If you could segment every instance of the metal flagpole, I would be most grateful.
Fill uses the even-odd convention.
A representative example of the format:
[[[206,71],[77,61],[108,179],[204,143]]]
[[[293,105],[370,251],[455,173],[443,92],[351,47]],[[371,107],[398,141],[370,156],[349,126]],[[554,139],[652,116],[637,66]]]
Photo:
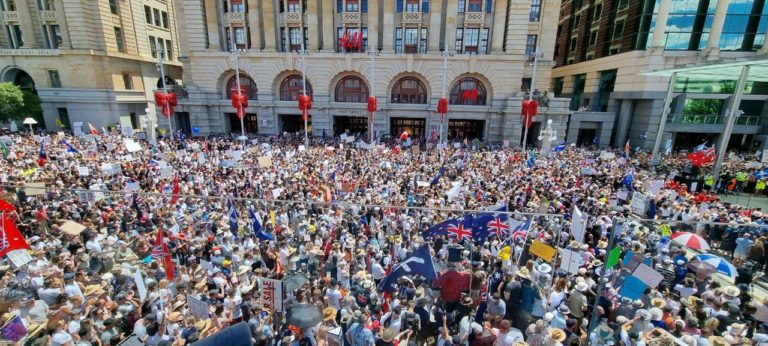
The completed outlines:
[[[529,101],[532,101],[535,88],[536,75],[538,59],[538,39],[537,42],[536,49],[534,53],[534,61],[531,82],[531,86],[529,92]],[[527,141],[529,128],[528,124],[530,116],[530,107],[526,112],[524,122],[525,132],[524,130],[523,148],[523,152],[525,152]]]
[[[375,56],[379,54],[379,52],[375,50],[372,45],[369,55],[370,55],[371,73],[371,84],[370,88],[372,96],[375,96],[374,90],[375,86]],[[375,135],[374,132],[374,124],[373,111],[371,114],[369,121],[369,143],[373,145]]]
[[[522,257],[522,253],[524,252],[526,243],[529,238],[534,226],[533,223],[534,215],[531,215],[530,223],[526,232],[526,236],[521,246],[521,250],[517,257],[517,259],[515,263],[516,268],[520,266],[520,261]],[[514,249],[514,244],[512,244],[512,249]]]
[[[238,93],[238,96],[242,96],[241,82],[240,77],[240,71],[238,55],[239,53],[237,50],[235,45],[233,45],[232,52],[234,62],[236,71],[236,85]],[[241,136],[244,141],[246,137],[245,134],[244,119],[245,115],[245,111],[246,110],[242,109],[243,115],[240,119],[241,131]],[[239,107],[243,106],[238,103]]]
[[[442,53],[443,57],[443,67],[442,86],[441,97],[446,98],[447,80],[448,58],[451,54],[449,50],[445,49]],[[438,137],[438,144],[442,143],[443,137],[443,126],[445,114],[441,115]]]
[[[163,90],[163,94],[167,94],[167,87],[165,79],[164,66],[163,60],[164,50],[160,48],[159,42],[156,42],[156,46],[155,49],[157,53],[158,59],[158,63],[160,71]],[[171,139],[175,138],[174,137],[173,130],[171,119],[172,114],[168,114],[168,122]]]
[[[300,55],[300,60],[302,79],[302,92],[304,96],[307,96],[306,78],[305,63],[305,55],[309,53],[305,49],[303,33],[302,34],[299,53]],[[308,110],[303,110],[304,124],[304,131],[305,147],[309,149],[308,132]]]
[[[609,234],[608,245],[606,251],[605,262],[602,270],[602,274],[599,281],[595,299],[593,306],[592,313],[588,327],[587,334],[588,336],[596,326],[594,325],[597,319],[597,304],[605,287],[607,283],[611,278],[606,276],[607,270],[605,266],[605,263],[607,263],[608,254],[614,246],[615,233],[616,235],[618,226],[617,219],[614,217],[612,221],[611,233]]]

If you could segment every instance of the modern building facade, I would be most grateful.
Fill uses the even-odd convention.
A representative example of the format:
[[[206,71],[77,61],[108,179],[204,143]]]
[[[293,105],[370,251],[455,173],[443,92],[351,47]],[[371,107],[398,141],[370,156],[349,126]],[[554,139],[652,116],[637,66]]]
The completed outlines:
[[[669,83],[669,77],[646,76],[642,73],[684,65],[767,58],[766,30],[768,23],[768,6],[764,0],[565,0],[562,3],[555,50],[556,67],[553,71],[551,85],[556,96],[571,98],[572,113],[567,141],[585,144],[597,138],[601,146],[624,146],[628,140],[632,147],[653,148]],[[719,144],[724,129],[729,100],[739,75],[734,75],[732,79],[709,79],[693,80],[681,78],[674,82],[670,115],[665,126],[662,148],[690,149],[704,142]],[[757,150],[765,146],[768,84],[757,82],[747,84],[747,90],[738,107],[743,113],[737,122],[728,148],[748,151]]]
[[[13,82],[40,96],[47,128],[57,130],[60,123],[71,129],[76,122],[89,122],[98,128],[118,123],[140,129],[141,118],[149,107],[149,116],[156,114],[153,92],[161,84],[160,75],[156,65],[158,53],[166,58],[167,83],[173,87],[181,79],[181,64],[178,57],[179,47],[176,31],[176,18],[173,0],[0,0],[0,19],[3,27],[0,31],[0,76],[3,82]]]
[[[229,99],[236,82],[236,69],[230,51],[237,50],[241,85],[249,100],[244,123],[247,132],[269,134],[303,131],[305,126],[296,103],[303,90],[301,59],[303,55],[307,90],[313,101],[307,128],[315,136],[354,133],[365,134],[368,130],[367,98],[372,95],[379,99],[373,127],[377,136],[398,135],[404,131],[423,138],[439,128],[440,117],[436,110],[437,100],[444,94],[450,101],[443,137],[519,144],[523,136],[521,102],[533,79],[533,51],[540,50],[534,88],[548,91],[560,1],[522,0],[198,0],[176,2],[177,17],[185,19],[178,23],[183,67],[184,95],[175,111],[185,123],[180,126],[199,134],[241,132],[240,122]],[[567,120],[567,100],[549,96],[548,107],[541,107],[529,137],[535,142],[541,122],[551,118],[563,137]],[[445,50],[450,51],[444,76]],[[302,42],[307,54],[301,54]]]

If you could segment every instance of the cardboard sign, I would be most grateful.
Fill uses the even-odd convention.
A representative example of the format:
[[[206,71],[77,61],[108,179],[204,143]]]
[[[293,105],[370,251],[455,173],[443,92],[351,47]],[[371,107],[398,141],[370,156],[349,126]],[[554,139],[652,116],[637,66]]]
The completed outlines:
[[[73,122],[73,132],[75,136],[79,137],[84,135],[83,131],[82,130],[83,123],[81,122]]]
[[[145,301],[147,294],[147,290],[144,279],[140,271],[136,270],[134,274],[134,281],[137,287],[137,288],[141,301]]]
[[[624,282],[619,293],[622,296],[630,299],[635,300],[639,299],[643,294],[647,286],[647,285],[634,276],[628,276]]]
[[[121,169],[120,165],[114,164],[103,164],[101,168],[103,176],[110,176],[115,175],[121,173]]]
[[[126,140],[124,143],[125,146],[127,151],[133,153],[141,150],[141,146],[139,143],[135,142],[132,140]]]
[[[194,316],[200,319],[209,319],[209,308],[208,304],[198,299],[193,296],[188,294],[186,300],[189,308],[189,312]]]
[[[140,183],[138,182],[127,182],[125,185],[125,186],[124,190],[129,191],[139,191],[140,189]]]
[[[209,273],[213,273],[214,269],[212,263],[204,260],[201,260],[200,263],[203,269],[204,269]]]
[[[162,179],[166,179],[170,178],[173,174],[173,169],[169,167],[165,167],[160,169],[160,176]]]
[[[664,279],[663,275],[649,266],[641,262],[634,271],[632,275],[650,287],[655,287]]]
[[[648,193],[655,195],[656,194],[662,189],[664,185],[664,181],[662,180],[655,180],[650,182],[648,190],[647,189]]]
[[[619,263],[619,261],[621,253],[621,247],[619,246],[615,246],[609,253],[608,260],[607,258],[606,265],[606,269],[609,269]]]
[[[635,191],[632,196],[632,200],[630,205],[630,209],[632,213],[642,216],[644,216],[648,204],[645,197],[642,193]]]
[[[582,243],[587,220],[577,206],[574,206],[574,211],[571,222],[571,234],[577,242]]]
[[[32,182],[30,183],[26,183],[26,194],[29,196],[44,195],[46,191],[45,188],[45,183],[43,182]]]
[[[561,260],[560,268],[571,274],[577,274],[580,264],[581,256],[579,252],[566,249],[562,249]]]
[[[69,220],[60,226],[61,231],[70,235],[78,235],[83,232],[86,228],[86,226],[70,220]]]
[[[272,161],[271,157],[266,156],[262,156],[258,158],[258,161],[259,167],[264,168],[268,168],[272,167]]]
[[[282,281],[264,278],[259,278],[262,290],[261,301],[262,299],[263,308],[270,311],[283,311],[283,285]]]
[[[535,239],[530,247],[529,252],[549,262],[553,259],[556,253],[556,249],[543,242],[536,240]]]
[[[78,169],[78,172],[79,176],[88,176],[89,174],[89,168],[84,166],[80,166],[76,169]]]
[[[8,260],[13,264],[14,268],[19,268],[32,261],[33,259],[29,253],[26,249],[17,249],[7,253]]]

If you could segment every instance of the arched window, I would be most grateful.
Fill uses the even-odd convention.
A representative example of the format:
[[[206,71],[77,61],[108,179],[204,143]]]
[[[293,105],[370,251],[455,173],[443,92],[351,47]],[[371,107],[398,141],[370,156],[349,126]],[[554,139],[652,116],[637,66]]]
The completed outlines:
[[[335,102],[343,102],[366,103],[369,95],[367,86],[366,86],[365,82],[358,77],[354,76],[349,76],[342,79],[337,85],[335,91]]]
[[[257,88],[255,83],[248,75],[240,73],[240,84],[243,91],[248,97],[249,100],[257,100]],[[237,90],[237,85],[236,76],[232,76],[227,83],[226,94],[226,99],[231,99],[231,92]]]
[[[421,81],[414,77],[404,77],[397,81],[392,90],[391,97],[391,102],[394,103],[423,104],[427,104],[427,96],[426,89]]]
[[[463,105],[485,105],[487,96],[485,86],[478,80],[471,77],[466,77],[461,79],[455,84],[451,90],[449,102],[450,104]]]
[[[302,95],[303,91],[303,81],[301,75],[290,75],[284,79],[280,86],[280,100],[285,101],[297,101],[299,95]],[[312,88],[309,82],[307,82],[306,87],[307,91],[307,95],[312,96]]]

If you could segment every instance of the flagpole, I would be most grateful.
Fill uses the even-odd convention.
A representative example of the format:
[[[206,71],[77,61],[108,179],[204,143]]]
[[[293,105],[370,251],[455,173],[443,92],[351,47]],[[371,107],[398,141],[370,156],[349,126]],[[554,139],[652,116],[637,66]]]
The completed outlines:
[[[307,85],[306,81],[305,60],[305,56],[309,52],[305,49],[304,40],[304,34],[302,31],[302,35],[300,45],[300,51],[298,52],[300,55],[300,64],[302,79],[302,94],[307,97]],[[308,109],[304,109],[302,114],[304,119],[304,136],[305,148],[309,149],[308,130]]]
[[[167,95],[167,87],[165,78],[164,65],[163,54],[164,56],[164,50],[160,48],[160,42],[158,41],[155,48],[158,58],[158,63],[160,71],[163,91],[163,93]],[[171,140],[173,140],[174,136],[173,133],[173,129],[171,119],[172,114],[168,114],[168,122]],[[168,102],[170,101],[165,101]]]
[[[526,232],[526,236],[521,246],[521,250],[519,254],[515,263],[515,266],[518,267],[520,266],[520,261],[522,257],[522,253],[524,252],[524,249],[533,227],[533,215],[531,215],[531,217],[530,222],[528,226],[528,230]]]
[[[533,100],[533,95],[535,88],[536,73],[538,60],[538,39],[536,49],[534,53],[534,61],[531,82],[531,86],[529,92],[529,96],[528,100],[531,101]],[[525,127],[523,143],[523,151],[525,151],[527,143],[528,133],[529,128],[528,123],[531,116],[530,113],[530,106],[526,110],[524,127]]]
[[[238,97],[242,97],[242,92],[240,74],[240,69],[238,55],[239,53],[236,48],[236,44],[232,44],[232,49],[231,53],[233,57],[234,62],[236,71],[236,85],[238,93]],[[241,137],[242,137],[244,141],[246,137],[245,134],[244,119],[245,115],[245,111],[242,107],[238,99],[238,106],[241,110],[242,114],[242,117],[240,117],[241,133]]]

